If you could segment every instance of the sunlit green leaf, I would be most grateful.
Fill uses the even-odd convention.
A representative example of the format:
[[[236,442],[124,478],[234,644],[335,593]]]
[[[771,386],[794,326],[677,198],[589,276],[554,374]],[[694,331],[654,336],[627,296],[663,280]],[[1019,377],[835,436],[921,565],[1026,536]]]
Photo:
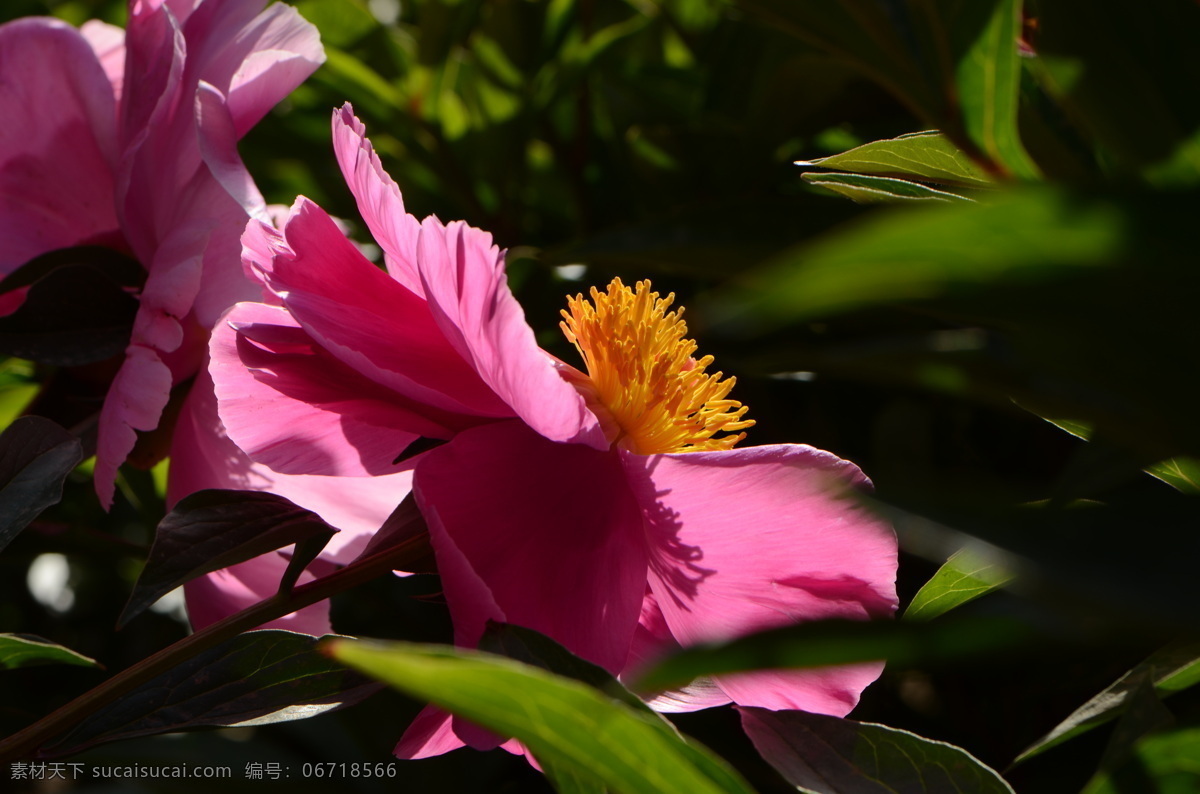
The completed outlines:
[[[1015,574],[1006,568],[999,560],[983,551],[965,548],[952,555],[925,585],[917,593],[904,614],[904,618],[910,620],[929,620],[996,589],[1012,579]]]
[[[762,756],[800,791],[818,794],[1010,794],[1014,791],[996,772],[959,747],[890,727],[798,711],[772,711],[755,708],[741,708],[743,726]]]
[[[1162,461],[1147,468],[1147,472],[1174,487],[1181,492],[1192,494],[1200,494],[1200,460],[1188,457],[1179,457]]]
[[[615,791],[630,792],[696,794],[703,792],[749,792],[749,786],[728,766],[704,749],[680,736],[669,724],[656,715],[629,707],[583,684],[503,657],[462,649],[417,644],[340,641],[331,644],[330,652],[339,660],[416,697],[424,699],[501,734],[519,738],[537,758],[544,759],[562,775],[574,768],[589,787],[597,777]]]
[[[1088,783],[1080,794],[1126,794],[1130,792],[1159,792],[1163,794],[1190,794],[1200,789],[1200,727],[1193,726],[1146,738],[1137,744],[1131,762],[1114,770],[1101,772]]]
[[[829,190],[863,204],[919,201],[958,202],[971,201],[964,197],[948,191],[940,190],[914,182],[895,178],[854,174],[826,173],[810,173],[801,175],[803,179],[810,184]]]
[[[977,166],[966,154],[949,142],[941,132],[927,131],[871,142],[832,156],[796,163],[803,166],[812,166],[853,173],[933,182],[949,186],[968,187],[985,187],[994,185],[994,180]]]
[[[0,637],[0,668],[10,669],[51,664],[64,664],[96,667],[100,666],[96,661],[63,646],[37,636],[21,634],[3,633]]]

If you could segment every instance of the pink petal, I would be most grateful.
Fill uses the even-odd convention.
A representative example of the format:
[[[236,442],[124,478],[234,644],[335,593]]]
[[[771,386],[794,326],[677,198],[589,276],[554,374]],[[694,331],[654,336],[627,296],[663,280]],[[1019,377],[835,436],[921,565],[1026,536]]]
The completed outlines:
[[[92,47],[112,86],[115,99],[119,102],[121,97],[124,73],[125,57],[125,32],[123,28],[97,20],[89,20],[80,27],[80,32]]]
[[[399,189],[384,169],[370,142],[365,136],[365,126],[354,116],[351,104],[347,103],[333,113],[333,139],[335,153],[345,180],[355,198],[361,215],[373,237],[385,252],[385,262],[390,275],[416,295],[423,297],[421,279],[416,262],[416,251],[420,225],[416,218],[406,212]]]
[[[357,371],[407,397],[447,412],[488,417],[512,414],[446,340],[430,314],[427,303],[370,263],[317,205],[299,198],[282,232],[292,253],[276,255],[264,277],[268,285],[283,301],[291,313],[325,349]]]
[[[644,598],[638,627],[635,632],[628,659],[621,675],[622,681],[633,681],[661,658],[681,648],[671,633],[665,618],[652,593],[648,592]],[[693,681],[683,689],[658,693],[648,693],[647,704],[657,711],[668,713],[689,712],[727,704],[732,701],[709,677]]]
[[[39,254],[113,233],[118,226],[113,204],[114,167],[116,161],[115,106],[111,84],[89,43],[74,28],[55,20],[29,18],[0,25],[0,114],[6,120],[0,126],[0,240],[0,278]]]
[[[249,302],[236,306],[214,330],[210,347],[210,367],[223,424],[230,438],[252,458],[281,473],[353,476],[392,473],[404,468],[392,462],[419,436],[446,438],[449,433],[441,425],[409,408],[397,394],[365,378],[322,350],[284,309]]]
[[[445,226],[430,216],[422,223],[417,256],[422,284],[435,320],[452,345],[474,368],[493,391],[531,427],[552,441],[585,440],[600,450],[609,446],[594,415],[588,409],[581,394],[560,376],[554,359],[539,348],[521,307],[508,288],[502,253],[493,245],[491,235],[458,221]]]
[[[427,520],[458,645],[476,645],[488,619],[503,620],[545,633],[577,654],[612,671],[618,671],[627,658],[645,587],[645,560],[640,516],[630,495],[617,456],[584,446],[550,442],[515,420],[474,427],[421,457],[414,478],[414,490]]]
[[[201,368],[189,393],[176,425],[172,441],[167,497],[169,506],[195,491],[212,488],[271,492],[285,497],[300,506],[314,511],[339,531],[321,553],[322,559],[341,564],[347,563],[365,547],[370,538],[411,489],[412,472],[375,477],[331,477],[296,475],[281,475],[253,462],[227,438],[218,417],[216,396],[207,368]]]
[[[136,443],[136,430],[148,431],[157,427],[162,411],[168,400],[172,383],[172,373],[153,349],[134,344],[127,349],[125,359],[109,390],[100,414],[95,470],[95,488],[102,504],[107,508],[111,506],[117,469],[126,459]]]
[[[417,716],[405,731],[395,748],[394,754],[401,759],[419,759],[439,755],[465,746],[464,742],[454,733],[451,714],[431,705],[425,707]]]
[[[897,551],[895,535],[890,526],[840,494],[848,486],[867,482],[857,467],[826,452],[800,445],[779,445],[719,452],[702,452],[646,457],[621,453],[631,484],[645,515],[650,547],[650,586],[674,637],[684,646],[725,639],[796,622],[836,618],[866,619],[891,615],[897,604],[894,586]],[[861,690],[875,678],[882,666],[874,664],[814,671],[772,672],[718,678],[716,683],[738,704],[843,715],[856,703]]]
[[[272,552],[234,566],[214,572],[188,582],[184,586],[189,618],[193,628],[198,630],[274,595],[288,563],[280,554]],[[268,622],[258,627],[288,630],[318,636],[331,633],[329,618],[329,601],[323,601],[286,616]],[[314,577],[305,571],[298,580],[301,584],[312,581]]]

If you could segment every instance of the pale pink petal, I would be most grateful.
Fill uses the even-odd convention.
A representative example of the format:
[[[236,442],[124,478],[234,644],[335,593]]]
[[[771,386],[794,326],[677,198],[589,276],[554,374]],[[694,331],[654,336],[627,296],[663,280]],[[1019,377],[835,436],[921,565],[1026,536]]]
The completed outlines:
[[[599,452],[587,446],[550,442],[515,420],[474,427],[419,458],[413,487],[430,532],[458,645],[475,645],[489,619],[506,621],[545,633],[575,653],[614,672],[626,661],[645,589],[646,562],[640,517],[616,454]]]
[[[95,470],[95,488],[102,504],[107,508],[111,506],[117,469],[126,459],[136,443],[136,430],[147,431],[156,428],[163,409],[167,404],[172,384],[172,372],[160,359],[155,351],[140,345],[130,345],[123,363],[109,390],[100,414]]]
[[[271,492],[286,497],[295,504],[313,511],[339,531],[321,553],[321,558],[344,565],[360,553],[374,533],[410,491],[412,472],[404,472],[387,476],[346,478],[302,475],[281,475],[253,462],[227,438],[218,417],[216,398],[207,368],[202,368],[197,375],[176,424],[172,442],[167,495],[168,504],[173,505],[189,493],[212,488]]]
[[[603,450],[609,447],[596,419],[577,390],[560,376],[554,359],[539,347],[522,309],[508,288],[502,253],[493,245],[491,235],[458,221],[445,226],[432,217],[422,223],[417,256],[424,291],[437,324],[453,346],[501,399],[532,428],[553,441],[583,441]]]
[[[278,589],[281,578],[287,566],[287,560],[279,554],[272,552],[237,565],[214,572],[190,581],[184,587],[189,619],[194,629],[198,630],[255,604],[273,595]],[[319,636],[331,633],[328,601],[323,601],[286,616],[268,622],[255,628],[281,629]],[[303,584],[313,580],[313,576],[305,571],[297,582]]]
[[[413,412],[398,395],[358,374],[318,347],[282,308],[250,303],[237,305],[214,330],[210,348],[210,370],[215,386],[221,419],[230,438],[253,459],[283,474],[362,475],[392,473],[407,467],[392,463],[419,436],[446,438],[449,432],[423,415]]]
[[[383,168],[370,142],[365,136],[365,126],[354,116],[351,104],[347,103],[333,113],[333,140],[335,153],[345,180],[357,203],[359,211],[372,236],[384,251],[388,272],[397,281],[419,296],[423,296],[421,278],[416,265],[416,251],[420,225],[416,218],[406,212],[399,189]]]
[[[211,84],[227,97],[238,137],[242,136],[272,108],[315,70],[325,60],[317,29],[301,17],[295,9],[285,4],[274,4],[255,16],[265,3],[240,0],[207,0],[188,20],[184,30],[190,44],[189,61],[193,61],[200,79]]]
[[[866,619],[890,616],[895,608],[896,538],[890,526],[846,497],[845,488],[867,482],[855,465],[822,451],[800,445],[778,445],[718,452],[700,452],[646,457],[622,453],[629,480],[644,513],[650,549],[649,583],[673,636],[684,646],[727,639],[781,625],[832,618]],[[843,715],[855,705],[861,690],[877,676],[881,665],[873,664],[814,671],[772,672],[716,678],[716,683],[738,704]]]
[[[125,60],[125,32],[123,28],[97,20],[89,20],[80,27],[80,32],[92,47],[112,86],[115,99],[120,102],[122,90]]]
[[[248,216],[269,222],[265,201],[237,152],[238,134],[224,95],[214,86],[203,82],[198,86],[196,108],[197,128],[201,153],[205,163],[214,177],[242,208]]]
[[[403,395],[447,412],[488,417],[512,414],[446,340],[430,314],[427,303],[370,263],[337,227],[333,220],[317,205],[299,198],[282,232],[291,252],[277,254],[264,274],[266,282],[305,329],[331,354],[367,377]]]
[[[0,26],[0,115],[5,120],[0,126],[0,240],[0,278],[42,253],[113,233],[119,227],[113,207],[114,170],[116,159],[115,106],[111,84],[90,45],[77,30],[56,20],[20,19]]]

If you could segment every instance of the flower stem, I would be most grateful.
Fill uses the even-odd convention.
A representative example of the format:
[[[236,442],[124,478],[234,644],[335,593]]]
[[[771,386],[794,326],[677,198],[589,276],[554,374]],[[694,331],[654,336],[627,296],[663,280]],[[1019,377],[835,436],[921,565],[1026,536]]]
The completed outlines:
[[[187,659],[266,622],[279,618],[397,569],[405,568],[406,564],[422,558],[429,553],[428,535],[422,534],[362,558],[325,577],[277,594],[208,626],[161,650],[124,670],[33,724],[0,742],[0,763],[27,758],[45,757],[39,753],[44,744],[98,710]]]

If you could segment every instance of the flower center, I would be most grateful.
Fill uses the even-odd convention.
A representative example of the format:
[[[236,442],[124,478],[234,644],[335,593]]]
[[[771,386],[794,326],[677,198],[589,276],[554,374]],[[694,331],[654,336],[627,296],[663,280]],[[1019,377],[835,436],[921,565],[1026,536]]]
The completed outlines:
[[[737,380],[731,377],[722,381],[722,373],[705,374],[714,357],[693,358],[698,346],[685,337],[687,330],[682,307],[667,313],[675,297],[672,292],[665,299],[650,290],[650,281],[638,281],[635,292],[615,278],[603,294],[592,286],[590,302],[581,294],[569,298],[560,327],[583,357],[594,394],[612,416],[620,431],[615,441],[630,451],[643,454],[732,449],[746,434],[715,436],[719,433],[732,433],[752,426],[755,421],[741,419],[749,408],[726,398]]]

